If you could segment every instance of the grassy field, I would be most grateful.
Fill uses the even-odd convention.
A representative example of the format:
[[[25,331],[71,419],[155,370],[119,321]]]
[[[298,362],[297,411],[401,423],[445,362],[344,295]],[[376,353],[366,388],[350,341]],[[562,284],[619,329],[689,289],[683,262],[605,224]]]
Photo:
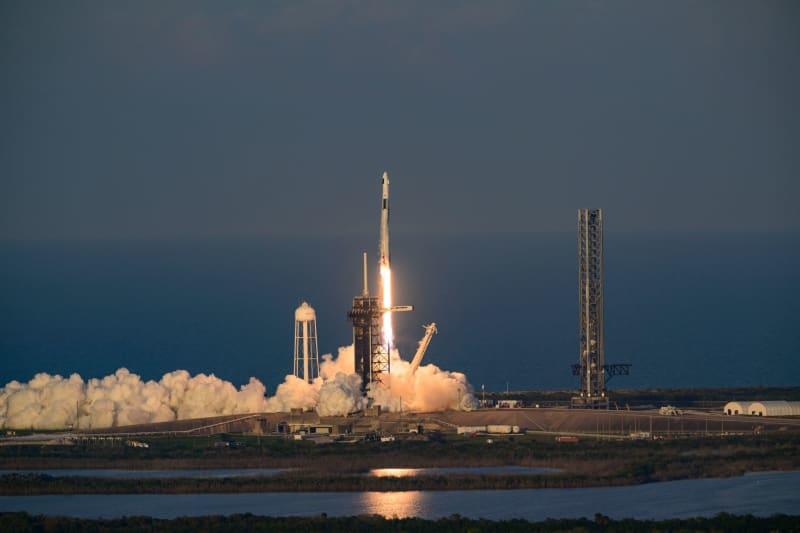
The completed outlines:
[[[199,480],[195,479],[94,479],[75,477],[59,478],[25,475],[0,477],[0,494],[87,493],[297,491],[498,489],[621,485],[690,478],[735,476],[750,471],[781,470],[800,470],[800,434],[786,434],[662,441],[584,441],[576,445],[559,444],[550,439],[524,436],[496,439],[489,445],[484,438],[450,437],[431,442],[401,441],[386,444],[372,443],[316,445],[308,442],[269,438],[241,439],[242,448],[215,448],[212,439],[151,439],[149,450],[118,447],[97,448],[63,447],[26,447],[0,449],[0,467],[8,469],[41,468],[106,467],[141,469],[267,467],[300,469],[290,474],[273,477]],[[468,475],[424,476],[413,478],[375,478],[358,475],[372,468],[405,467],[488,466],[493,465],[543,466],[562,469],[562,473],[542,475]]]
[[[141,517],[131,517],[109,520],[96,520],[55,517],[31,516],[24,513],[0,513],[0,531],[30,532],[49,531],[104,531],[123,532],[148,531],[183,532],[206,531],[240,532],[245,531],[302,531],[351,532],[383,531],[396,532],[436,531],[505,532],[594,532],[691,531],[695,532],[714,531],[758,532],[779,531],[797,531],[800,527],[800,516],[779,515],[765,518],[721,514],[715,517],[653,521],[628,519],[614,520],[599,514],[592,519],[567,519],[532,522],[520,519],[497,521],[467,519],[457,515],[436,520],[426,520],[418,518],[395,519],[371,516],[328,518],[324,516],[283,518],[261,517],[248,514],[243,515],[179,518],[170,520]]]

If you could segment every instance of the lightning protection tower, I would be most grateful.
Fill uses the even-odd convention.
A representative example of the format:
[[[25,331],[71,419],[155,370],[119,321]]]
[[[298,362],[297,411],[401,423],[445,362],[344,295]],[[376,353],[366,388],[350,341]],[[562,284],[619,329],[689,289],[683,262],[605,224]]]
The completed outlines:
[[[294,358],[294,375],[310,384],[319,374],[317,330],[315,311],[305,300],[295,311]]]
[[[579,209],[578,214],[578,277],[579,323],[579,364],[573,368],[580,377],[580,389],[579,396],[573,398],[573,405],[593,408],[608,407],[605,380],[605,358],[603,308],[604,271],[603,252],[603,225],[601,209]]]
[[[383,314],[379,299],[369,296],[367,265],[367,254],[363,253],[363,287],[362,294],[353,298],[353,305],[348,315],[353,325],[354,363],[354,370],[362,379],[362,393],[366,392],[367,385],[374,381],[380,381],[381,374],[388,371],[388,366],[385,370],[380,364],[376,365],[376,361],[380,361],[382,351],[381,338],[381,321]]]

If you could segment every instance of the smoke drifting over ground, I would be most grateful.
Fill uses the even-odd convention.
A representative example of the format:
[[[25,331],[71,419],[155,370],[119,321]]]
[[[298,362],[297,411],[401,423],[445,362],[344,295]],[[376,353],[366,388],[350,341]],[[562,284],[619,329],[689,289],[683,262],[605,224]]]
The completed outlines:
[[[0,390],[0,428],[60,429],[70,427],[86,429],[243,413],[288,411],[293,408],[312,410],[323,416],[345,415],[363,409],[365,405],[360,393],[361,378],[352,372],[354,359],[353,346],[341,347],[335,359],[329,354],[323,356],[319,378],[310,384],[289,374],[277,388],[273,396],[266,397],[266,386],[254,378],[238,389],[231,383],[211,375],[201,374],[191,376],[186,370],[177,370],[166,374],[158,381],[144,381],[137,375],[123,368],[104,378],[85,381],[77,373],[65,378],[59,375],[38,374],[27,383],[12,381]],[[392,350],[390,385],[370,388],[368,394],[374,402],[391,411],[430,411],[448,409],[469,410],[477,404],[465,375],[461,373],[444,371],[432,364],[421,366],[413,376],[409,371],[410,363],[401,359],[397,350]]]

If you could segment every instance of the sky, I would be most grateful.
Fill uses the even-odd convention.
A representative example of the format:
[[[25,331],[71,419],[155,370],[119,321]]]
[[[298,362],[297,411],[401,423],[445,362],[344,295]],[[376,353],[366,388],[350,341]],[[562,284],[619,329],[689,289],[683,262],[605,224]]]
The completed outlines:
[[[375,204],[382,170],[391,172],[393,206],[404,206],[392,229],[447,233],[573,231],[576,207],[603,206],[608,231],[797,231],[800,166],[800,3],[793,1],[517,1],[455,2],[299,1],[287,2],[108,2],[4,1],[0,11],[0,240],[119,240],[231,238],[244,236],[339,234],[364,230],[364,206]]]

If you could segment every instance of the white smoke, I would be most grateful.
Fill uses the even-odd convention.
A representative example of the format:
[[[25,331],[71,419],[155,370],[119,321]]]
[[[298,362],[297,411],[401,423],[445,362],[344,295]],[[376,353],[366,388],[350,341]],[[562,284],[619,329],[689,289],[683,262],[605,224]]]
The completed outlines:
[[[392,349],[389,379],[388,386],[370,387],[369,395],[375,403],[390,411],[410,411],[471,410],[477,407],[478,403],[474,396],[472,387],[463,373],[446,371],[432,364],[422,365],[412,374],[410,370],[411,364],[401,358],[397,349]]]
[[[354,353],[352,345],[340,348],[336,359],[326,353],[320,366],[320,376],[310,384],[290,374],[277,388],[274,396],[266,397],[266,387],[255,377],[238,389],[231,383],[213,375],[199,374],[192,377],[186,370],[177,370],[166,374],[158,381],[147,381],[123,368],[104,378],[85,381],[77,373],[68,377],[39,373],[27,383],[12,381],[0,390],[0,428],[60,429],[72,427],[87,429],[254,412],[287,412],[292,409],[315,410],[320,416],[342,416],[364,409],[366,405],[361,393],[361,378],[353,373]],[[410,363],[401,359],[397,350],[392,350],[388,385],[370,386],[368,395],[372,402],[390,411],[433,411],[446,409],[469,410],[477,405],[472,389],[463,373],[444,371],[431,364],[420,366],[415,374],[409,373]]]
[[[86,429],[147,423],[239,413],[262,412],[267,409],[264,384],[254,378],[238,390],[230,383],[211,375],[199,374],[193,377],[184,369],[165,374],[159,381],[147,381],[121,367],[113,374],[100,379],[91,379],[86,382],[76,373],[66,379],[59,375],[38,374],[25,385],[13,380],[0,391],[0,427],[12,428],[57,429],[72,427]]]
[[[352,374],[345,374],[340,372],[335,375],[334,379],[324,382],[319,393],[319,402],[316,407],[317,413],[322,416],[328,416],[345,415],[359,410],[363,408],[363,398],[361,394],[361,379],[358,375]]]

